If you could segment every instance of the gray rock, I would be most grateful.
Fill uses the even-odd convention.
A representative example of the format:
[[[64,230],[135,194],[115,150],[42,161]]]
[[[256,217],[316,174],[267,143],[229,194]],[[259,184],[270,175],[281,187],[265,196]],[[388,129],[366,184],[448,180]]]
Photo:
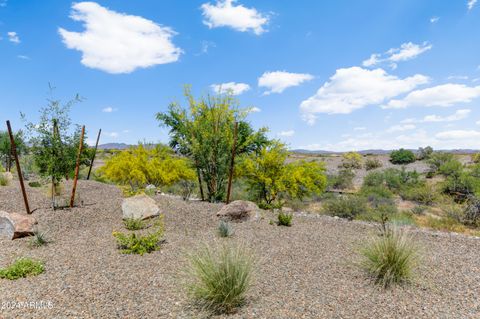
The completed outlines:
[[[254,203],[249,201],[238,200],[230,203],[230,204],[223,206],[217,214],[217,216],[224,220],[239,222],[255,219],[258,219],[259,215],[259,210],[258,206]]]
[[[9,239],[14,239],[32,235],[34,234],[35,226],[37,222],[35,218],[29,215],[14,213],[8,213],[0,210],[0,236]]]
[[[155,217],[161,214],[158,206],[156,204],[155,200],[144,194],[143,194],[132,197],[123,200],[122,207],[123,219],[131,218],[140,219],[146,219]]]

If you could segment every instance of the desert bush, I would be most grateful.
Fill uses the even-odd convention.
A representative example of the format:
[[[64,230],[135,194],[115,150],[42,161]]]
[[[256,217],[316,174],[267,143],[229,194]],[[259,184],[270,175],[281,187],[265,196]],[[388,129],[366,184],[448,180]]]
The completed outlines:
[[[460,222],[454,218],[448,216],[444,217],[441,217],[427,216],[426,220],[423,222],[423,226],[437,230],[452,232],[460,232],[460,233],[465,231],[465,226]]]
[[[33,236],[30,240],[30,245],[33,247],[39,247],[47,245],[49,242],[50,244],[50,240],[49,240],[46,232],[38,231],[39,230],[35,231]]]
[[[7,171],[11,170],[15,160],[12,154],[11,149],[10,137],[7,131],[0,131],[0,162],[4,163],[4,165]],[[27,150],[27,147],[25,141],[23,132],[21,130],[13,134],[17,153],[19,157],[25,154]],[[2,168],[4,167],[0,168],[0,172],[4,169]],[[2,166],[0,163],[0,167]]]
[[[428,146],[424,148],[422,147],[420,147],[417,152],[417,160],[428,160],[431,156],[433,153],[433,148],[429,146]]]
[[[384,171],[385,183],[388,188],[394,192],[398,193],[402,189],[406,187],[412,187],[417,186],[421,184],[420,175],[417,171],[407,171],[403,166],[401,170],[394,168],[390,168]]]
[[[402,148],[398,150],[396,150],[391,152],[390,157],[390,161],[394,164],[407,164],[415,162],[416,158],[414,153],[412,151],[403,149]]]
[[[362,165],[362,155],[356,152],[348,152],[342,155],[342,162],[340,166],[341,167],[348,169],[361,169]]]
[[[426,212],[427,207],[423,205],[418,205],[414,207],[411,210],[412,214],[416,215],[420,215],[424,214],[425,210]]]
[[[363,186],[360,190],[359,195],[360,195],[368,199],[371,198],[378,198],[389,199],[393,198],[394,194],[387,188],[382,186]]]
[[[0,173],[0,186],[7,186],[9,182],[6,176],[2,173]]]
[[[187,159],[175,156],[169,148],[161,145],[140,145],[120,152],[107,159],[105,165],[98,170],[101,175],[113,182],[123,185],[127,185],[133,190],[137,190],[148,184],[159,186],[171,185],[182,180],[195,180],[195,173]]]
[[[441,165],[438,169],[438,173],[439,173],[446,177],[451,177],[449,176],[456,178],[460,177],[460,176],[464,170],[463,164],[457,160],[453,159],[448,161],[447,161]]]
[[[420,203],[424,205],[431,205],[435,202],[438,197],[435,189],[431,185],[425,184],[424,185],[420,185],[412,187],[404,188],[400,193],[401,197],[406,200],[414,201]]]
[[[427,161],[430,167],[430,171],[432,174],[436,174],[441,166],[445,163],[454,159],[454,155],[450,153],[442,152],[434,152],[429,158]]]
[[[158,250],[160,247],[161,242],[163,238],[164,230],[163,219],[159,218],[156,222],[154,226],[156,229],[156,231],[145,235],[138,235],[134,233],[128,234],[117,232],[113,232],[113,235],[116,239],[118,248],[122,250],[120,251],[125,254],[138,254],[142,255],[148,253]]]
[[[231,224],[225,221],[221,220],[218,225],[217,229],[217,233],[218,233],[220,237],[231,237],[233,234],[234,233],[233,228]]]
[[[38,188],[42,186],[40,182],[36,181],[31,181],[33,182],[29,182],[28,185],[33,188]]]
[[[206,185],[206,196],[209,202],[215,202],[224,200],[226,186],[232,154],[235,122],[238,122],[236,155],[242,155],[256,153],[263,147],[269,144],[265,128],[255,131],[245,119],[248,113],[240,110],[238,101],[231,92],[225,92],[214,96],[202,97],[198,100],[192,95],[190,87],[186,85],[184,93],[190,107],[184,109],[177,103],[170,104],[167,112],[157,114],[157,120],[164,126],[170,128],[170,146],[177,152],[192,159],[198,176]]]
[[[364,178],[363,182],[363,186],[368,187],[378,187],[383,185],[385,181],[385,173],[376,171],[377,172],[369,172]]]
[[[269,146],[260,150],[258,154],[249,156],[244,160],[240,167],[242,173],[248,186],[248,190],[253,195],[253,199],[263,208],[282,207],[286,199],[301,199],[306,197],[320,194],[325,190],[326,184],[325,169],[323,163],[301,161],[290,163],[285,163],[288,153],[284,145],[275,141]]]
[[[477,227],[480,226],[480,198],[479,198],[475,196],[470,196],[468,199],[467,205],[465,211],[463,221],[464,224]]]
[[[472,162],[476,163],[480,163],[480,153],[476,153],[472,155],[471,158]]]
[[[0,278],[5,279],[14,280],[31,276],[35,276],[40,274],[44,272],[44,267],[43,263],[29,258],[19,258],[12,264],[6,268],[0,269]]]
[[[230,313],[245,302],[246,294],[251,285],[254,262],[254,258],[252,252],[242,245],[225,245],[218,248],[213,248],[206,246],[200,249],[188,257],[188,262],[187,273],[190,280],[187,284],[187,290],[190,296],[200,305],[215,312],[226,313]]]
[[[410,280],[417,265],[419,256],[419,252],[412,239],[404,232],[398,229],[394,228],[384,233],[380,236],[373,237],[360,251],[362,258],[361,266],[370,274],[377,284],[379,284],[385,288],[389,287],[393,284],[401,283]]]
[[[351,220],[357,216],[365,213],[368,209],[367,201],[363,197],[351,195],[346,196],[340,196],[333,198],[325,200],[322,205],[324,213],[333,216],[344,218]]]
[[[382,162],[377,158],[367,158],[364,165],[366,170],[371,170],[379,168],[383,166]]]
[[[449,175],[446,179],[441,185],[443,192],[451,196],[458,202],[462,202],[466,200],[468,196],[473,195],[480,190],[480,179],[474,177],[469,174],[469,172],[463,171],[458,175]]]
[[[279,212],[278,215],[278,225],[281,226],[285,226],[289,227],[292,225],[293,215],[292,213],[288,214],[290,213]]]
[[[328,186],[329,188],[338,189],[348,189],[353,188],[353,180],[355,176],[355,174],[354,170],[344,168],[339,170],[337,174],[331,175],[328,176]]]
[[[146,227],[146,223],[141,219],[139,218],[135,218],[131,217],[123,220],[124,225],[127,230],[131,230],[131,231],[144,229]]]

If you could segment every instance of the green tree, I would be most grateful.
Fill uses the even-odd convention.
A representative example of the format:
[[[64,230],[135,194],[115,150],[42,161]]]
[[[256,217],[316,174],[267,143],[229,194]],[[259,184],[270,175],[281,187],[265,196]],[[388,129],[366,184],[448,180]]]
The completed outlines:
[[[407,164],[412,163],[416,161],[416,157],[414,153],[412,151],[401,148],[402,149],[392,151],[390,155],[390,161],[394,164]]]
[[[302,199],[306,197],[321,193],[325,190],[327,181],[325,174],[325,169],[322,163],[301,161],[290,163],[286,163],[288,152],[284,145],[278,142],[274,142],[268,146],[264,147],[256,154],[252,154],[244,159],[241,166],[242,174],[246,179],[249,190],[259,205],[264,208],[281,207],[284,203],[285,199]]]
[[[40,118],[38,123],[27,122],[26,127],[30,135],[31,152],[33,156],[35,165],[38,169],[41,176],[50,178],[52,183],[52,205],[55,209],[55,196],[57,192],[59,184],[63,178],[67,178],[73,174],[75,168],[77,155],[80,139],[80,127],[78,126],[72,129],[71,120],[69,114],[71,107],[82,100],[77,94],[73,99],[65,103],[57,99],[47,99],[48,104],[40,109]],[[89,151],[84,139],[83,153],[81,155],[81,164],[89,164]],[[25,120],[25,115],[21,115]]]
[[[4,164],[6,171],[10,171],[14,163],[14,159],[11,153],[11,144],[9,135],[7,131],[0,131],[0,161]],[[26,153],[27,149],[26,144],[24,140],[24,133],[20,130],[14,134],[14,139],[16,147],[17,155],[20,156]]]
[[[268,140],[265,135],[266,129],[262,128],[258,131],[254,131],[245,119],[248,112],[238,109],[239,103],[230,93],[204,97],[197,100],[193,97],[189,86],[185,86],[184,94],[189,104],[189,109],[182,108],[178,103],[170,103],[167,112],[156,114],[161,125],[170,128],[170,146],[177,152],[193,159],[199,180],[203,181],[207,188],[207,200],[211,202],[224,200],[234,138],[234,124],[238,121],[238,127],[236,155],[247,154],[258,151],[263,145],[267,144]]]

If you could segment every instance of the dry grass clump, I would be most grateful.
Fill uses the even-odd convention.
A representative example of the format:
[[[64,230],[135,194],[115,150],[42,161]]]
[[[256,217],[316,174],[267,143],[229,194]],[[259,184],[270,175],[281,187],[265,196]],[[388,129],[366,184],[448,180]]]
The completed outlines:
[[[409,235],[397,228],[388,229],[379,236],[373,237],[360,251],[362,258],[361,265],[375,281],[375,283],[387,288],[393,284],[405,282],[411,279],[415,268],[417,266],[419,258],[419,250]]]
[[[254,262],[254,258],[252,252],[243,245],[235,245],[231,244],[213,248],[205,246],[188,257],[189,264],[187,268],[187,273],[190,279],[186,287],[189,294],[200,306],[208,310],[218,313],[231,313],[238,307],[244,304],[247,292],[251,285]]]

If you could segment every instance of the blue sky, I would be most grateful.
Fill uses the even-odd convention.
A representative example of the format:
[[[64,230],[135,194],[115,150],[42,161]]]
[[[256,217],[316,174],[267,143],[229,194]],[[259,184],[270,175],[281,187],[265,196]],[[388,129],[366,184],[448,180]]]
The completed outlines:
[[[11,120],[15,128],[21,128],[20,111],[35,121],[39,107],[46,103],[49,82],[56,87],[55,96],[66,100],[78,93],[86,99],[73,107],[72,114],[75,123],[86,125],[91,142],[100,127],[105,133],[101,141],[135,143],[141,140],[167,142],[167,130],[158,127],[154,114],[165,109],[174,100],[184,103],[182,91],[183,84],[191,84],[196,95],[211,93],[219,86],[234,89],[243,107],[255,107],[248,118],[255,127],[268,126],[272,137],[280,138],[293,148],[344,150],[430,146],[439,149],[480,148],[480,4],[473,0],[335,1],[221,0],[180,1],[168,0],[73,2],[68,1],[0,0],[0,121]]]

